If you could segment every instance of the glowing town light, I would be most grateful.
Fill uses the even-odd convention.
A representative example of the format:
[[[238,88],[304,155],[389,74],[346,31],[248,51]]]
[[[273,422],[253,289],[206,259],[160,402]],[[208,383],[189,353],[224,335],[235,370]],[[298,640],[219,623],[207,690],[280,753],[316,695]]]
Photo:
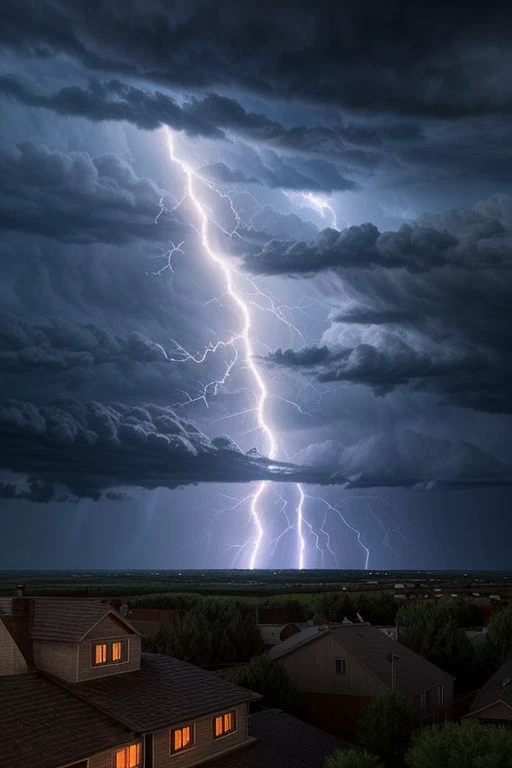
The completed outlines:
[[[258,398],[256,410],[258,426],[266,437],[268,447],[266,453],[269,459],[276,459],[277,442],[265,419],[265,405],[268,395],[265,383],[254,362],[254,357],[250,334],[251,328],[251,316],[246,303],[237,289],[229,263],[211,246],[209,232],[210,219],[194,187],[194,182],[198,177],[190,166],[176,156],[171,132],[168,130],[168,144],[171,160],[180,167],[185,176],[187,196],[192,203],[196,211],[200,225],[199,231],[202,245],[209,258],[221,272],[224,278],[226,286],[226,293],[239,310],[242,320],[242,327],[239,333],[231,338],[227,344],[233,345],[236,341],[240,341],[243,347],[244,360],[258,390]],[[258,510],[258,504],[268,485],[268,481],[260,481],[251,502],[250,511],[256,530],[253,547],[249,563],[249,568],[254,569],[261,544],[264,534],[264,530]]]

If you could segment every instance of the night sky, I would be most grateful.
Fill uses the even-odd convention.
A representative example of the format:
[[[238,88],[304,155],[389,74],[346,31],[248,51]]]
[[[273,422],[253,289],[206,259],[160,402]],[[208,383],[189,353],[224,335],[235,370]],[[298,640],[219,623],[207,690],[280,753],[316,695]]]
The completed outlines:
[[[0,568],[204,568],[208,567],[509,568],[512,461],[512,16],[506,3],[373,2],[168,0],[2,0],[0,27],[0,453]]]

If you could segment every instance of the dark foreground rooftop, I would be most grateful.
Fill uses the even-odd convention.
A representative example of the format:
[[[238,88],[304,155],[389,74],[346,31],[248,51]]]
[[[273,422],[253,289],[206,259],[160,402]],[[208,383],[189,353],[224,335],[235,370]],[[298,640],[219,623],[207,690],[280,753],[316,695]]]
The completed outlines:
[[[207,763],[208,768],[322,768],[325,757],[340,748],[351,748],[347,743],[279,710],[262,710],[249,717],[249,734],[257,739],[251,745]]]

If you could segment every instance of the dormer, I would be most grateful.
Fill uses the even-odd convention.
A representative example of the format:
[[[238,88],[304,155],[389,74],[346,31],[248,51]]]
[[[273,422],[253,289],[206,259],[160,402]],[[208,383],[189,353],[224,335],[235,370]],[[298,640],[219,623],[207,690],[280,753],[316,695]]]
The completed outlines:
[[[136,671],[140,668],[141,640],[139,633],[124,617],[107,604],[77,600],[36,598],[32,631],[33,658],[36,668],[68,682],[75,683]]]

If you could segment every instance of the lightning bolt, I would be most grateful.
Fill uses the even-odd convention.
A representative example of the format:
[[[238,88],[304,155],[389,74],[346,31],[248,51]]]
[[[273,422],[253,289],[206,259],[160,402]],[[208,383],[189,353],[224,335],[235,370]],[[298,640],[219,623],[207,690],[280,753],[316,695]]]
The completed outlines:
[[[241,318],[241,328],[229,340],[208,346],[202,355],[195,357],[180,347],[182,354],[175,362],[185,359],[201,364],[207,355],[222,346],[229,346],[235,349],[235,357],[222,380],[226,380],[237,357],[235,344],[240,344],[245,365],[255,385],[258,394],[255,409],[258,427],[264,436],[267,447],[265,452],[269,459],[276,459],[278,445],[273,432],[266,419],[265,407],[269,395],[265,382],[254,361],[255,356],[251,336],[251,316],[248,305],[235,281],[235,272],[226,258],[213,247],[210,236],[210,217],[196,189],[196,182],[204,180],[183,160],[176,155],[172,133],[167,130],[169,156],[172,162],[180,168],[185,178],[186,193],[179,204],[187,197],[195,210],[199,224],[198,231],[204,252],[223,277],[226,288],[225,294],[237,309]],[[265,533],[260,510],[260,502],[268,487],[268,481],[260,481],[250,503],[250,513],[255,530],[249,562],[249,568],[254,570]],[[305,541],[303,535],[303,506],[305,497],[302,487],[298,484],[299,501],[296,509],[299,552],[298,568],[304,568]],[[227,196],[223,196],[228,200],[238,226],[239,220],[231,200]],[[228,232],[218,225],[225,234],[232,236],[237,231]],[[161,210],[158,215],[161,215],[164,209],[161,201]],[[218,382],[212,384],[216,392]]]
[[[315,194],[311,191],[293,192],[287,192],[283,190],[283,194],[290,199],[296,201],[300,199],[304,201],[312,208],[318,212],[323,220],[325,217],[325,213],[328,212],[331,218],[331,227],[336,230],[340,229],[336,213],[328,199]],[[304,207],[303,202],[301,207]]]

